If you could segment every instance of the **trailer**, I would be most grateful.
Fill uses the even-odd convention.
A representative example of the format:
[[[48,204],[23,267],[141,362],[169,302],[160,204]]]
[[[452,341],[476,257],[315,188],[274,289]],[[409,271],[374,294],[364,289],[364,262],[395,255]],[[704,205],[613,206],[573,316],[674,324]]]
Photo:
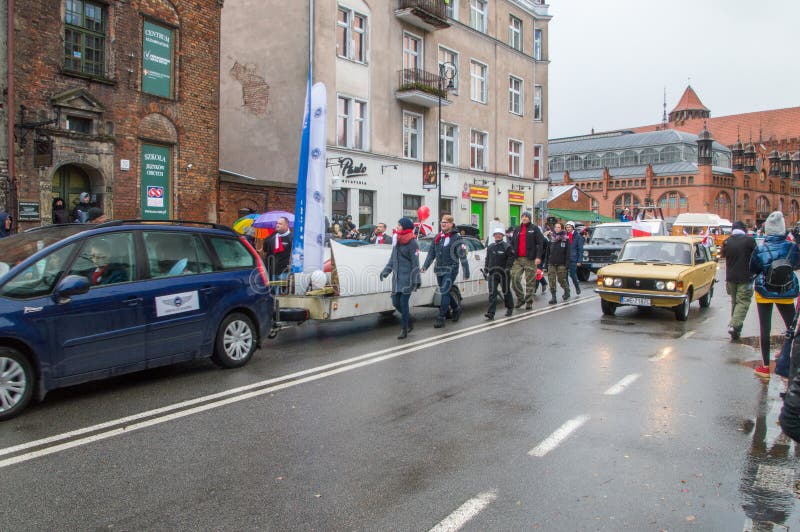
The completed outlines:
[[[308,320],[329,321],[344,319],[379,313],[389,315],[395,311],[391,301],[391,276],[381,282],[379,275],[389,260],[392,248],[386,245],[372,245],[351,247],[332,240],[330,244],[331,271],[325,288],[321,290],[310,290],[310,274],[295,274],[289,280],[271,283],[279,292],[275,298],[275,319],[270,338],[274,338],[280,329],[300,324]],[[487,293],[487,284],[481,273],[485,260],[486,248],[467,250],[467,259],[470,269],[470,279],[464,279],[464,272],[460,270],[451,294],[459,299]],[[410,297],[410,307],[438,307],[441,300],[434,272],[432,268],[421,274],[421,286]],[[419,257],[420,265],[424,264],[428,252],[420,251]]]

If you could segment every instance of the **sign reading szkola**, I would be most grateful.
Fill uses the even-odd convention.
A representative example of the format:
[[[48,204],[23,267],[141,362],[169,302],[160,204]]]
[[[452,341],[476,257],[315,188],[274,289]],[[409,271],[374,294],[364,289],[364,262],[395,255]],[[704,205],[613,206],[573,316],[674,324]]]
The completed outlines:
[[[144,20],[142,70],[142,91],[148,93],[168,98],[172,96],[172,63],[173,53],[172,42],[173,32],[169,29]]]
[[[169,148],[159,146],[143,144],[141,165],[142,219],[153,220],[168,220],[170,211],[169,200],[170,195],[169,186],[170,179],[169,162]]]

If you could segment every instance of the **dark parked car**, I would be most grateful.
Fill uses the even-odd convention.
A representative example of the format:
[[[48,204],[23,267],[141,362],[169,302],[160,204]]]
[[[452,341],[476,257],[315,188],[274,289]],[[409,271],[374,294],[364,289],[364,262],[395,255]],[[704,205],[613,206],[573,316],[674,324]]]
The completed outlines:
[[[166,223],[129,222],[111,222],[89,228],[79,225],[47,226],[0,240],[0,376],[0,420],[18,415],[35,395],[39,400],[51,389],[207,356],[220,366],[230,368],[245,365],[271,329],[273,307],[264,265],[251,245],[231,229],[213,224],[184,222]]]

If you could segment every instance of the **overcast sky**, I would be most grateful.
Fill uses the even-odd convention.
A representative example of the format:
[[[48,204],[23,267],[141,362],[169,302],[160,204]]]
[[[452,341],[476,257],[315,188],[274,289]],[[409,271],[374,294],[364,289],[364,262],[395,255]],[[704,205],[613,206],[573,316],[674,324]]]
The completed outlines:
[[[713,117],[779,108],[800,106],[800,0],[548,0],[553,19],[549,22],[549,137],[554,138],[622,128],[659,123],[662,117],[664,93],[666,88],[667,114],[674,107],[689,82]]]

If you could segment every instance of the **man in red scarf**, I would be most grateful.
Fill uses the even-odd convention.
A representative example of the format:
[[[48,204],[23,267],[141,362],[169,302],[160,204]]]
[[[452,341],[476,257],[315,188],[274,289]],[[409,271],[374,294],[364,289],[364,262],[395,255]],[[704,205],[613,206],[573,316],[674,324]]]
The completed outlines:
[[[276,223],[275,232],[265,239],[263,247],[264,258],[270,275],[271,280],[287,279],[291,260],[291,253],[293,236],[289,229],[289,222],[287,218],[281,216]]]
[[[373,235],[369,242],[372,244],[392,244],[392,238],[386,234],[386,225],[383,223],[378,223],[376,227]]]

